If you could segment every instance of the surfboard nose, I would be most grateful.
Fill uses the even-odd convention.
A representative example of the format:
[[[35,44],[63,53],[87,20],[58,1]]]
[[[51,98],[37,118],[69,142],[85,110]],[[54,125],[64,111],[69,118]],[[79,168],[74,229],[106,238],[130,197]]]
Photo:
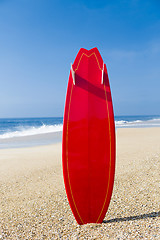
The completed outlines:
[[[85,57],[89,57],[88,58],[92,56],[93,55],[95,56],[99,65],[102,71],[103,67],[103,60],[99,51],[96,47],[94,48],[93,48],[89,50],[85,49],[86,48],[81,48],[78,53],[73,64],[73,70],[75,71],[78,67],[78,66],[83,58]]]

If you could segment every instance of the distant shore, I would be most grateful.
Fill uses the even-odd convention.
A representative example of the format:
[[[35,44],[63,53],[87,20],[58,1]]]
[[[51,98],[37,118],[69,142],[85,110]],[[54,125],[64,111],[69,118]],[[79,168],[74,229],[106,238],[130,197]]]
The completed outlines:
[[[114,187],[113,194],[109,208],[103,223],[99,225],[97,224],[89,224],[80,226],[76,223],[68,203],[64,187],[62,170],[61,143],[55,143],[51,145],[9,149],[0,149],[0,239],[84,239],[122,239],[160,239],[159,184],[160,178],[159,174],[160,166],[160,128],[122,128],[116,130],[117,144],[117,152],[115,182]]]

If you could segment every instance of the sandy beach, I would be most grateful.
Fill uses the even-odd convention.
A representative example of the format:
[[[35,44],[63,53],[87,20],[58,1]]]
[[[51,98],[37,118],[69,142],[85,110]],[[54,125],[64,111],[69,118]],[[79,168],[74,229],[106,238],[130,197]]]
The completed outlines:
[[[68,203],[65,191],[62,172],[61,143],[44,146],[9,149],[0,149],[0,239],[35,239],[39,240],[44,239],[160,239],[160,185],[160,128],[125,128],[123,129],[117,129],[116,135],[117,139],[117,152],[115,182],[113,193],[109,208],[105,218],[103,224],[90,224],[79,226],[76,222],[73,216]]]

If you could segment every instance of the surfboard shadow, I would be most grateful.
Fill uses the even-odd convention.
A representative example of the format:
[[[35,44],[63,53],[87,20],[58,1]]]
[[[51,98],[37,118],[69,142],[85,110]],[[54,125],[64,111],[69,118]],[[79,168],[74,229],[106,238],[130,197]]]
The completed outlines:
[[[105,96],[105,94],[104,89],[100,88],[89,82],[85,79],[81,77],[77,74],[76,74],[75,78],[76,86],[77,86],[89,92],[106,101],[106,97],[107,97],[108,102],[112,101],[111,100],[111,94],[106,88],[106,94],[107,96]],[[109,87],[109,82],[106,74],[104,74],[104,83],[105,87]]]
[[[158,212],[153,212],[146,214],[139,215],[135,216],[126,217],[122,218],[117,218],[108,220],[104,220],[103,223],[109,223],[118,222],[133,221],[142,219],[151,218],[160,217],[160,211]]]

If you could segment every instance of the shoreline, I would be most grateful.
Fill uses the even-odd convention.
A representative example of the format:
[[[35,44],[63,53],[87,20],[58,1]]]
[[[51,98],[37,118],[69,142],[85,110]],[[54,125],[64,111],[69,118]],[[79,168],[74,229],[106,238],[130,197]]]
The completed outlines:
[[[0,234],[2,239],[75,239],[79,238],[98,239],[160,239],[159,183],[160,179],[159,175],[160,163],[160,128],[138,128],[131,129],[125,128],[117,130],[116,134],[117,142],[117,150],[115,179],[113,193],[108,211],[102,224],[90,224],[79,226],[74,218],[68,203],[64,186],[62,168],[62,159],[61,155],[62,147],[61,143],[57,143],[45,146],[40,146],[24,148],[4,149],[0,149]]]
[[[48,133],[32,135],[28,136],[15,137],[3,139],[0,139],[0,149],[18,148],[29,147],[43,146],[52,144],[61,142],[62,140],[62,131],[60,131],[58,132]]]
[[[24,148],[37,147],[51,145],[57,143],[61,143],[62,141],[62,131],[58,131],[60,132],[47,133],[43,133],[34,135],[26,136],[14,137],[10,138],[0,139],[0,150],[3,149],[7,149]],[[151,126],[147,127],[146,126],[144,127],[116,127],[115,130],[117,134],[118,129],[134,129],[136,132],[136,129],[160,129],[160,127],[155,127]]]

